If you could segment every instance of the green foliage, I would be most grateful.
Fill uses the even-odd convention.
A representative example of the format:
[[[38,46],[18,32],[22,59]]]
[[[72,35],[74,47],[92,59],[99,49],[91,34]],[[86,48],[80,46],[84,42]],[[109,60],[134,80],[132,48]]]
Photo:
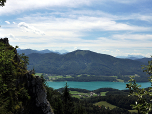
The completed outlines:
[[[67,81],[66,84],[64,88],[63,95],[62,93],[63,103],[63,108],[64,106],[63,110],[64,108],[64,113],[67,114],[71,114],[72,109],[73,105],[72,99],[68,88]]]
[[[0,6],[2,6],[2,8],[5,4],[3,3],[6,3],[6,0],[0,0]]]
[[[19,58],[24,61],[25,66],[26,68],[28,64],[29,66],[29,57],[25,56],[25,54],[23,53],[19,55]]]
[[[1,95],[0,102],[0,112],[3,112],[4,114],[9,113],[21,113],[22,110],[26,108],[27,101],[31,98],[30,97],[27,92],[27,91],[24,86],[24,83],[20,84],[21,83],[16,83],[18,82],[18,78],[23,76],[27,73],[26,64],[28,63],[24,62],[24,59],[20,59],[20,61],[16,61],[15,58],[16,57],[15,52],[15,48],[11,46],[4,44],[0,42],[0,97]],[[21,56],[24,58],[27,58],[23,56]]]
[[[140,88],[141,86],[137,84],[135,79],[133,78],[135,77],[129,77],[132,78],[128,81],[131,83],[125,85],[128,86],[125,88],[129,88],[130,92],[130,95],[128,96],[135,96],[139,99],[135,102],[136,103],[131,105],[133,109],[139,110],[138,111],[139,113],[146,114],[152,110],[152,103],[150,102],[152,99],[152,87],[149,87],[147,90],[143,88],[141,90]],[[150,61],[149,61],[147,66],[143,66],[143,71],[150,75],[149,80],[152,84],[152,60]],[[149,97],[150,99],[148,100],[145,98]]]

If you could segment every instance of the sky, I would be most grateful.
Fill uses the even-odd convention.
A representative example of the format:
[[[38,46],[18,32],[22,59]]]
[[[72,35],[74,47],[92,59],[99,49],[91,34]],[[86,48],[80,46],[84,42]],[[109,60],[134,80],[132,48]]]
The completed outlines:
[[[8,37],[10,45],[14,46],[18,46],[22,49],[31,49],[42,50],[47,49],[55,51],[56,50],[66,50],[70,52],[78,49],[83,50],[90,50],[99,53],[115,56],[140,55],[147,57],[151,57],[149,56],[152,55],[152,0],[42,0],[7,0],[7,1],[4,7],[0,7],[0,38]]]

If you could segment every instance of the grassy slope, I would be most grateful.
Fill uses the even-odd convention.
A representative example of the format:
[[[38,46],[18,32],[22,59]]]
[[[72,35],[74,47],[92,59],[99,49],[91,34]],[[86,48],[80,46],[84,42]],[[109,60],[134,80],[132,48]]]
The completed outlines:
[[[116,108],[116,106],[109,103],[105,101],[101,101],[94,104],[95,105],[102,106],[102,105],[106,107],[106,108],[109,107],[111,109]]]
[[[100,92],[101,96],[106,96],[106,93],[109,91],[105,92]]]
[[[111,109],[116,108],[116,106],[109,103],[105,101],[101,101],[94,104],[94,105],[98,106],[96,105],[101,106],[102,106],[102,105],[106,107],[106,108],[109,107]],[[128,110],[129,112],[133,112],[138,113],[138,111],[136,110]]]
[[[35,75],[40,76],[44,73],[35,73]]]
[[[82,95],[84,97],[82,98],[86,98],[90,97],[90,93],[86,93],[75,91],[70,91],[70,93],[72,96],[73,97],[77,98],[81,98]],[[93,96],[97,96],[97,94],[93,94]],[[80,95],[81,95],[81,96],[80,97]]]

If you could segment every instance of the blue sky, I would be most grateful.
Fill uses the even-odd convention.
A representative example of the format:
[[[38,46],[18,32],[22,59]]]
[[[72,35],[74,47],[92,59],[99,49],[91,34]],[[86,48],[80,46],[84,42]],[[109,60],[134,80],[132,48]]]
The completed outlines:
[[[88,50],[100,53],[107,54],[114,56],[140,55],[148,57],[152,54],[152,0],[42,0],[44,1],[36,0],[7,0],[6,5],[0,8],[0,38],[8,37],[10,44],[14,46],[18,45],[22,49],[34,49],[41,50],[45,49],[54,50],[62,50],[73,51],[77,49]]]

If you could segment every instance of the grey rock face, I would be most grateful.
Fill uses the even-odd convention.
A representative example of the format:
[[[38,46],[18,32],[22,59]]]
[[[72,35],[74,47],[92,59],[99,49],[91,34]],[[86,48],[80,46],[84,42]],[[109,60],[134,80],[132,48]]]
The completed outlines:
[[[44,86],[43,87],[42,79],[38,76],[35,77],[37,78],[33,78],[33,76],[29,74],[28,75],[27,80],[28,84],[27,82],[28,85],[27,85],[29,89],[29,93],[31,97],[32,96],[33,101],[35,104],[34,110],[38,110],[40,111],[35,114],[54,114],[51,108],[51,106],[47,99],[47,92]],[[31,114],[34,112],[32,111],[31,111]]]

